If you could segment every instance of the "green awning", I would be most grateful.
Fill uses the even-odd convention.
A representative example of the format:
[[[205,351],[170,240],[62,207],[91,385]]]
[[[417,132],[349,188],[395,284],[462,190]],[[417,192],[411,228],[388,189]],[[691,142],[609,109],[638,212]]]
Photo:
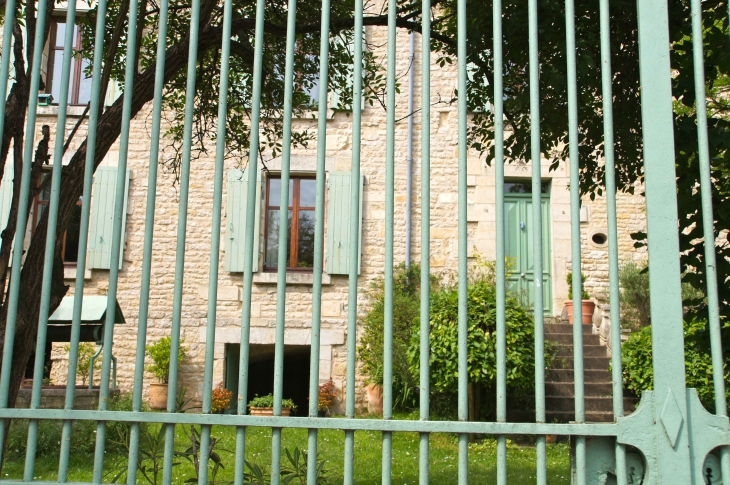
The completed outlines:
[[[82,304],[81,321],[82,324],[102,324],[105,322],[107,307],[108,296],[104,295],[99,296],[95,295],[84,295]],[[53,314],[49,318],[49,325],[70,325],[72,320],[75,295],[69,295],[64,297],[61,303]],[[115,305],[115,313],[114,324],[124,324],[125,322],[118,300]]]

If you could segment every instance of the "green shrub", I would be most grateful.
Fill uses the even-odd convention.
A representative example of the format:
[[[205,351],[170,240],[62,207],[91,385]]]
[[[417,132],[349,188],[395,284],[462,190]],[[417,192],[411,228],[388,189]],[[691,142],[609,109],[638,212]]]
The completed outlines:
[[[82,342],[78,344],[77,365],[77,370],[76,374],[81,376],[82,380],[82,385],[87,385],[91,363],[91,359],[96,352],[95,346],[90,342]],[[102,367],[102,363],[101,359],[96,359],[94,362],[94,370],[99,371]],[[64,348],[65,352],[70,352],[70,345],[66,345]]]
[[[637,329],[651,324],[649,285],[649,275],[646,263],[640,266],[633,261],[627,261],[620,266],[619,273],[619,284],[621,288],[620,296],[621,322],[623,328]]]
[[[633,261],[628,261],[621,265],[619,272],[621,319],[622,328],[636,330],[651,324],[650,293],[648,264],[645,262],[640,265]],[[699,319],[706,319],[706,305],[705,296],[702,291],[695,289],[689,282],[683,282],[681,288],[682,301],[686,316],[690,313]],[[683,278],[690,276],[686,273]]]
[[[37,457],[52,456],[58,456],[62,435],[62,421],[38,420],[38,436],[36,452]],[[97,424],[93,421],[74,421],[72,425],[71,438],[71,449],[73,453],[90,455],[94,453],[96,441],[96,432]],[[9,456],[21,459],[25,456],[27,443],[29,421],[24,419],[17,419],[12,421],[7,438],[7,452]]]
[[[572,272],[568,272],[566,276],[566,280],[568,287],[568,299],[572,301],[573,299],[573,292],[572,294],[573,289],[572,285],[573,281],[573,276]],[[584,288],[584,284],[587,278],[584,274],[581,273],[581,299],[586,300],[590,299],[590,296]]]
[[[702,403],[708,411],[713,412],[715,408],[714,397],[714,390],[712,377],[713,371],[710,350],[710,339],[706,321],[698,320],[685,321],[684,327],[685,341],[685,362],[687,387],[696,389]],[[622,346],[622,362],[623,380],[626,387],[639,396],[643,390],[653,390],[653,370],[651,325],[633,334],[629,338]],[[726,382],[730,382],[730,355],[727,345],[723,345],[725,350],[723,374]],[[724,344],[730,340],[730,327],[726,326],[723,330]],[[726,387],[726,399],[730,400],[730,387]]]
[[[128,450],[127,445],[129,438],[132,423],[120,421],[109,421],[107,424],[106,437],[107,435],[107,450],[111,452],[117,452],[125,454]],[[113,396],[110,400],[108,406],[109,411],[133,411],[133,396],[131,392],[123,392]],[[150,411],[145,403],[142,403],[142,411]],[[147,427],[147,423],[140,423],[141,428]]]
[[[148,365],[144,368],[149,372],[151,372],[160,383],[167,384],[169,379],[169,372],[171,348],[172,340],[170,336],[166,336],[154,343],[147,345],[146,350],[147,353],[154,362]],[[178,363],[182,362],[187,350],[182,344],[184,342],[181,338],[178,354]]]
[[[407,409],[416,405],[417,397],[415,390],[418,384],[418,374],[412,374],[407,354],[414,322],[418,322],[420,313],[420,266],[416,263],[407,268],[402,262],[394,270],[393,309],[393,384],[394,406],[399,409]],[[362,370],[368,378],[368,383],[383,385],[385,291],[384,280],[381,276],[373,282],[366,293],[366,312],[359,323],[362,333],[358,350],[358,358],[362,365]],[[432,287],[437,287],[439,281],[432,276]]]
[[[274,398],[271,393],[264,396],[260,396],[256,395],[248,404],[249,408],[270,408],[274,407]],[[290,399],[282,399],[282,408],[289,408],[294,412],[297,408],[294,402]]]
[[[496,384],[496,288],[485,280],[472,283],[468,288],[468,364],[469,382],[491,387]],[[456,287],[448,287],[434,294],[431,301],[430,341],[431,349],[430,370],[432,390],[436,392],[456,392],[458,384],[458,291]],[[508,391],[513,397],[525,397],[531,394],[534,387],[534,323],[532,317],[512,295],[506,298],[507,381]],[[419,371],[420,344],[418,327],[414,325],[412,343],[408,353],[412,371],[417,375]]]

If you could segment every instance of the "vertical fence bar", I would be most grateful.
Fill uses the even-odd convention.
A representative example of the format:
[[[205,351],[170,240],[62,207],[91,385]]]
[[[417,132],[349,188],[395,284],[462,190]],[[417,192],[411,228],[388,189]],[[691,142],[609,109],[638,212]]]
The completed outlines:
[[[86,257],[94,164],[97,128],[97,122],[100,111],[101,70],[102,64],[104,31],[107,0],[100,0],[97,6],[97,20],[95,28],[95,46],[92,71],[92,85],[85,165],[78,252],[77,257],[77,270],[74,295],[76,295],[72,312],[71,349],[69,356],[65,409],[72,409],[74,404],[76,372],[78,351],[78,344],[80,337],[80,324],[84,287],[84,276],[86,268]],[[71,421],[65,421],[63,426],[59,464],[59,481],[65,482],[67,478],[69,457],[70,453]]]
[[[613,410],[614,419],[624,416],[621,349],[621,330],[617,218],[616,211],[616,193],[613,118],[613,108],[609,0],[599,0],[601,56],[602,98],[604,133],[605,182],[606,192],[609,271],[610,319],[612,323],[611,330]],[[617,485],[626,485],[627,478],[625,445],[616,442],[615,452]]]
[[[394,205],[395,124],[396,92],[396,34],[397,0],[388,0],[387,94],[386,107],[386,190],[385,239],[384,297],[384,360],[383,383],[383,419],[392,419],[393,405],[392,387],[393,381],[392,359],[393,351],[393,296]],[[392,464],[392,433],[384,431],[382,435],[382,485],[387,485],[391,484]]]
[[[166,41],[168,13],[168,0],[161,0],[158,27],[157,54],[157,63],[155,67],[155,79],[149,164],[148,171],[146,211],[140,296],[139,318],[137,328],[137,342],[136,347],[132,411],[137,412],[142,412],[142,400],[145,352],[149,307],[152,252],[153,248],[155,212],[160,135],[161,131],[162,99],[164,79]],[[128,485],[136,484],[137,467],[139,456],[140,423],[132,423],[130,431],[130,437],[127,479]]]
[[[276,328],[274,366],[274,415],[280,417],[282,406],[284,355],[286,296],[286,273],[288,265],[288,210],[289,204],[290,168],[294,64],[295,46],[296,12],[297,4],[296,0],[289,0],[287,16],[286,56],[282,148],[281,189],[279,216],[278,253],[276,315]],[[278,485],[280,480],[281,436],[282,428],[272,428],[271,485]]]
[[[116,312],[116,300],[122,241],[122,229],[123,213],[126,209],[124,203],[127,179],[127,160],[128,154],[134,80],[137,69],[135,54],[128,54],[126,61],[124,90],[119,155],[116,179],[116,185],[109,278],[106,313],[103,331],[103,353],[99,397],[99,410],[104,411],[108,409],[108,401],[113,345],[113,335]],[[106,422],[98,422],[97,429],[93,476],[94,483],[101,483],[104,463],[106,439]],[[138,0],[130,0],[126,52],[136,53]]]
[[[583,291],[581,249],[580,206],[581,205],[579,171],[580,166],[579,151],[578,105],[575,30],[575,15],[574,0],[565,0],[566,42],[568,115],[569,123],[569,159],[571,215],[571,246],[573,311],[574,315],[573,336],[574,380],[574,420],[578,423],[585,423],[584,365],[582,307],[582,295]],[[584,436],[576,436],[575,441],[575,476],[578,485],[584,485],[586,481],[586,441]]]
[[[710,163],[709,144],[707,128],[707,114],[705,85],[702,7],[700,0],[691,0],[692,36],[696,114],[697,122],[700,177],[700,189],[702,205],[702,216],[704,243],[705,274],[707,285],[708,314],[711,342],[711,351],[716,414],[724,416],[728,415],[725,389],[722,341],[719,311],[718,282],[716,260],[716,240],[712,201],[712,172]],[[721,456],[722,476],[725,485],[730,485],[730,447],[722,447]]]
[[[313,277],[312,300],[312,321],[310,367],[309,412],[309,417],[317,417],[319,409],[319,383],[321,307],[323,260],[325,174],[328,77],[330,6],[330,0],[322,0],[321,24],[319,90],[316,189]],[[317,479],[317,442],[318,432],[316,428],[308,429],[307,477],[308,485],[316,485]],[[353,181],[350,188],[355,187]]]
[[[185,261],[185,251],[190,171],[192,140],[192,129],[196,87],[196,76],[200,12],[200,0],[193,0],[191,12],[186,91],[185,96],[185,112],[183,132],[183,152],[180,170],[178,224],[176,247],[175,276],[171,332],[170,364],[169,371],[167,407],[167,412],[174,412],[176,408],[179,363],[178,359],[180,344],[183,288]],[[167,484],[171,483],[174,453],[175,424],[166,424],[166,433],[163,464],[163,483]]]
[[[496,218],[496,295],[497,299],[496,314],[496,334],[497,390],[496,417],[498,422],[507,422],[506,357],[506,281],[505,238],[504,177],[504,125],[503,102],[504,98],[503,83],[503,63],[502,4],[501,0],[493,0],[493,21],[494,111],[495,156]],[[507,437],[500,434],[497,438],[497,485],[507,485]]]
[[[55,251],[56,233],[61,175],[63,145],[65,138],[65,127],[68,102],[68,90],[72,55],[71,50],[73,39],[76,9],[75,5],[69,5],[66,18],[67,29],[65,34],[61,78],[60,98],[54,149],[50,199],[48,209],[48,217],[39,316],[35,355],[32,390],[30,408],[39,410],[41,403],[41,392],[45,363],[45,353],[50,305],[52,276]],[[30,420],[28,427],[24,480],[33,480],[38,434],[38,420]],[[42,29],[44,25],[40,24],[38,29]],[[41,75],[35,71],[32,75]]]
[[[679,358],[684,352],[678,225],[671,80],[668,3],[664,0],[643,0],[637,4],[643,147],[645,175],[650,294],[662,296],[651,300],[651,321],[663,323],[652,327],[652,347],[654,380],[655,412],[658,419],[666,406],[672,407],[679,416],[687,416],[685,368],[684,359]],[[669,442],[662,427],[656,426],[656,445],[657,483],[691,483],[689,443],[687,433],[679,433],[675,442]]]
[[[467,312],[468,270],[467,252],[468,246],[467,219],[467,99],[466,82],[467,43],[466,18],[466,0],[457,0],[457,16],[458,100],[458,420],[467,421],[469,417],[468,387],[469,385],[467,356],[468,358],[468,316]],[[468,484],[468,434],[459,434],[458,439],[458,481],[460,485]]]
[[[359,241],[359,220],[358,213],[354,211],[360,207],[360,191],[354,188],[360,187],[361,167],[361,128],[363,85],[362,78],[363,41],[363,0],[354,0],[354,42],[353,64],[352,143],[350,217],[350,241]],[[346,417],[355,418],[355,383],[357,331],[358,261],[360,253],[359,243],[350,245],[349,264],[348,298],[347,351],[346,374]],[[354,430],[345,430],[344,483],[348,485],[352,485],[354,478]]]
[[[12,32],[15,21],[16,0],[7,0],[5,8],[3,35],[2,52],[8,54],[0,56],[0,97],[0,140],[3,140],[5,116],[5,111],[8,89],[10,58],[11,47],[13,42],[13,36]],[[10,312],[8,312],[4,349],[2,361],[2,369],[9,369],[0,373],[0,408],[6,408],[8,403],[8,395],[10,374],[9,370],[12,360],[13,337],[8,340],[8,336],[14,336],[15,316],[13,316],[13,326],[10,328]],[[6,422],[3,418],[0,422],[0,463],[4,460]],[[10,348],[10,355],[5,354]],[[11,276],[11,287],[13,278]],[[15,254],[11,254],[12,259]]]
[[[27,117],[21,186],[18,205],[17,226],[13,246],[13,255],[8,302],[8,308],[3,355],[2,370],[0,374],[0,407],[7,408],[11,373],[20,284],[21,262],[27,217],[27,206],[29,202],[30,179],[36,127],[36,121],[37,101],[40,83],[40,72],[43,50],[47,5],[47,1],[40,0],[38,5],[31,75],[31,79]],[[35,438],[31,444],[31,431],[29,428],[28,445],[35,447]],[[26,466],[25,475],[28,480],[28,467]],[[6,92],[2,92],[2,97],[6,98]],[[0,446],[5,446],[3,441]],[[32,468],[30,474],[32,480]]]
[[[237,406],[237,414],[242,415],[246,414],[247,400],[250,325],[251,321],[251,308],[253,277],[253,253],[259,251],[258,234],[255,235],[256,195],[255,184],[253,190],[248,190],[245,236],[244,268],[242,300],[241,330]],[[257,0],[256,7],[256,15],[251,107],[251,120],[250,143],[248,167],[248,179],[252,185],[257,183],[257,175],[259,148],[259,134],[263,61],[263,52],[264,16],[266,0]],[[245,427],[236,427],[236,443],[234,484],[239,485],[243,484],[245,469]]]
[[[216,143],[216,153],[213,198],[213,215],[211,233],[211,240],[206,337],[204,379],[202,406],[202,413],[207,414],[212,412],[213,370],[215,346],[217,297],[220,254],[221,213],[222,207],[223,178],[225,157],[226,138],[227,102],[228,89],[232,15],[232,0],[225,0],[224,5],[219,97]],[[203,485],[208,484],[208,463],[210,455],[211,430],[213,426],[207,425],[201,426],[198,484]]]
[[[529,57],[530,120],[532,177],[532,199],[534,279],[535,371],[536,423],[545,423],[545,374],[544,351],[544,309],[542,281],[543,277],[542,244],[541,170],[540,122],[539,74],[540,70],[538,50],[538,23],[537,0],[528,0]],[[546,436],[536,436],[536,478],[537,485],[545,485],[547,480],[546,445]]]
[[[430,265],[430,173],[431,169],[430,152],[430,130],[431,126],[430,109],[430,76],[431,4],[430,0],[422,0],[421,63],[422,74],[421,91],[421,189],[421,247],[420,312],[420,354],[419,359],[420,369],[419,390],[420,400],[420,419],[426,421],[430,419]],[[419,448],[419,485],[429,485],[429,433],[421,433]]]

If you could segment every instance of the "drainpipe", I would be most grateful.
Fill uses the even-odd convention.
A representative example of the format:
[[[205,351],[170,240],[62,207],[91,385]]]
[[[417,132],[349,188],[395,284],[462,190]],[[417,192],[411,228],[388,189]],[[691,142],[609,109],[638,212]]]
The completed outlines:
[[[405,263],[406,267],[410,267],[411,257],[411,241],[412,197],[412,173],[413,151],[413,111],[415,58],[414,53],[414,32],[410,33],[409,51],[410,67],[409,74],[408,97],[408,122],[407,145],[407,187],[406,210],[406,222]]]

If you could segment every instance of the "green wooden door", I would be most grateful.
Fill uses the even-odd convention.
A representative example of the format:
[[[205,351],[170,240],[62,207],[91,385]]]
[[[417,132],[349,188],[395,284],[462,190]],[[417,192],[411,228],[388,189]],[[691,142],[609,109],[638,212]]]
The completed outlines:
[[[507,290],[520,297],[525,305],[532,307],[534,300],[534,294],[535,288],[533,238],[532,234],[533,218],[531,194],[523,192],[515,193],[505,190],[506,252],[510,269],[507,280]],[[549,196],[545,193],[542,197],[542,227],[543,279],[542,284],[545,313],[549,314],[552,310],[552,289],[550,229],[549,218]],[[518,184],[507,183],[505,189],[513,187]],[[521,188],[529,184],[519,184]]]

